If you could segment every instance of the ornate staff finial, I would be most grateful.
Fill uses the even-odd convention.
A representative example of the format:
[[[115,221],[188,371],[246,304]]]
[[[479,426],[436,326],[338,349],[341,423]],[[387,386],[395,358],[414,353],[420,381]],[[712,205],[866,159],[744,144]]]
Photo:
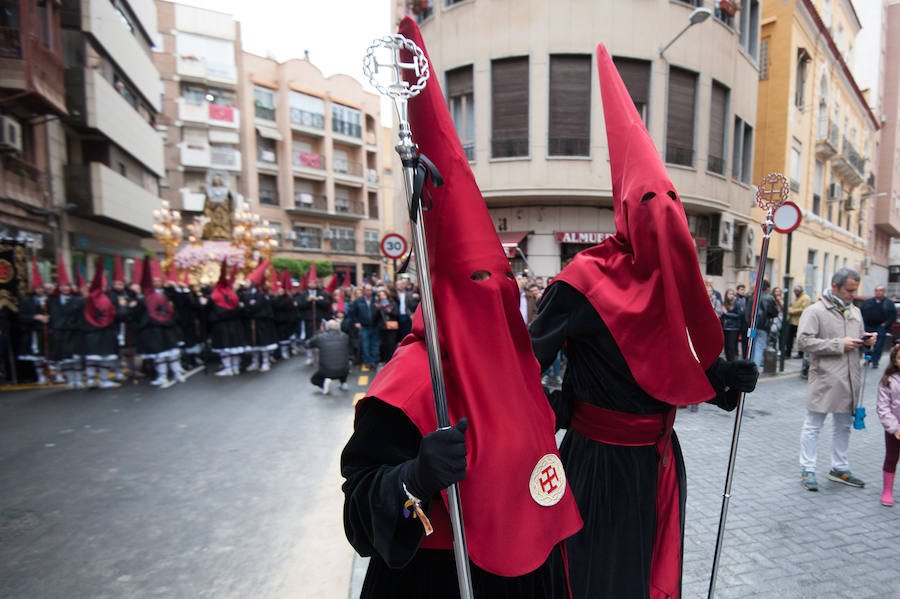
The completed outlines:
[[[373,86],[382,94],[395,99],[399,98],[406,99],[416,96],[425,86],[430,74],[429,64],[423,52],[414,42],[399,34],[395,34],[376,39],[369,47],[363,62],[363,72]],[[418,78],[415,84],[412,85],[402,77],[403,69],[414,71]],[[412,52],[412,61],[407,63],[401,61],[399,53],[402,48]],[[382,82],[380,76],[386,70],[391,76],[388,81]],[[377,56],[383,56],[387,54],[386,60],[379,60]]]
[[[770,173],[764,177],[762,181],[758,186],[755,199],[758,206],[767,212],[784,204],[790,198],[790,188],[788,180],[785,176],[779,173]]]

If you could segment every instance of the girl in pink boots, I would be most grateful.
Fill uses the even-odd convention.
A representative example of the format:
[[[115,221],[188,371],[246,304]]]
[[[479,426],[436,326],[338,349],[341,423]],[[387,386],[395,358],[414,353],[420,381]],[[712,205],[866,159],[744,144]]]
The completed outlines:
[[[883,491],[881,497],[881,504],[888,507],[893,506],[893,486],[896,467],[900,453],[900,344],[894,346],[890,354],[890,361],[879,384],[876,409],[879,419],[885,430],[885,457],[883,467]]]

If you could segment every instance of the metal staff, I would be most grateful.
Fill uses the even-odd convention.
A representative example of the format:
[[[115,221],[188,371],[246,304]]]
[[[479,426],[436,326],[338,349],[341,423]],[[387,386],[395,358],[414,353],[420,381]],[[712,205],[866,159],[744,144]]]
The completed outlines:
[[[751,317],[748,335],[749,341],[745,360],[752,356],[757,333],[757,313],[764,277],[770,236],[775,227],[774,215],[776,210],[788,200],[790,188],[786,178],[777,172],[766,176],[756,191],[756,204],[766,212],[766,219],[762,225],[763,237],[752,305]],[[714,599],[717,575],[733,478],[735,462],[743,414],[745,392],[740,392],[738,400],[735,420],[719,522],[708,595],[708,599]]]
[[[422,205],[414,196],[415,180],[420,158],[417,146],[412,142],[407,110],[407,100],[417,95],[425,86],[430,73],[428,62],[423,52],[414,42],[398,33],[375,40],[368,49],[363,66],[363,71],[375,88],[382,94],[392,98],[398,115],[399,143],[395,148],[400,156],[404,175],[403,180],[411,218],[414,222],[412,232],[421,284],[421,301],[427,351],[438,426],[439,430],[448,429],[450,425],[435,314],[424,226]],[[457,573],[461,599],[474,599],[458,486],[452,483],[447,489],[448,508],[451,524]],[[389,84],[381,84],[377,78],[378,68],[384,68],[393,74]],[[379,63],[374,55],[380,48],[390,51],[390,61]],[[418,78],[413,85],[403,79],[402,73],[403,69],[412,70]],[[405,63],[400,60],[400,50],[407,50],[412,56],[411,62]]]

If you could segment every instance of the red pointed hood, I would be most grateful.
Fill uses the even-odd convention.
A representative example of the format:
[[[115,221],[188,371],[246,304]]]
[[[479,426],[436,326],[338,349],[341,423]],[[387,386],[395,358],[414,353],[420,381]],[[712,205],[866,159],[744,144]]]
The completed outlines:
[[[308,273],[304,273],[298,282],[298,290],[302,292],[307,291],[308,287]]]
[[[87,285],[86,281],[84,277],[80,266],[76,265],[75,270],[77,285],[80,293],[84,294],[87,289]]]
[[[343,292],[339,290],[337,293],[336,306],[335,310],[342,312],[346,315],[347,311]]]
[[[115,308],[107,295],[102,291],[105,283],[104,266],[102,257],[98,257],[94,276],[84,306],[84,315],[86,320],[93,326],[99,328],[104,328],[112,325],[115,319]]]
[[[683,206],[654,144],[641,119],[605,47],[601,43],[596,50],[612,177],[616,235],[594,247],[579,253],[573,261],[553,282],[565,281],[585,295],[610,330],[634,377],[643,390],[657,399],[675,405],[695,404],[708,400],[715,394],[704,373],[719,355],[723,346],[722,328],[708,298]],[[659,339],[665,339],[665,351],[661,358]]]
[[[124,272],[122,258],[120,254],[116,254],[114,261],[114,265],[112,277],[112,282],[120,282],[124,283]]]
[[[71,281],[68,274],[63,256],[60,254],[58,255],[57,270],[57,286],[71,285]]]
[[[306,279],[307,283],[315,281],[319,281],[318,280],[316,269],[315,262],[311,261],[310,266]]]
[[[162,271],[158,257],[154,254],[151,261],[149,263],[149,271],[152,278],[156,278],[163,279],[163,275]],[[145,268],[147,265],[145,262]]]
[[[216,285],[211,294],[211,300],[218,306],[225,309],[232,310],[238,307],[238,299],[236,294],[232,288],[232,283],[228,276],[228,267],[226,261],[223,260],[220,270],[220,276]]]
[[[133,263],[131,285],[142,285],[143,275],[143,267],[144,261],[137,259],[135,259]]]
[[[262,290],[266,279],[267,273],[271,265],[271,261],[267,260],[258,265],[254,270],[247,278],[257,289]]]
[[[337,288],[338,284],[338,273],[335,271],[331,276],[328,284],[325,289],[326,292],[332,295]]]
[[[539,366],[533,353],[529,336],[519,312],[519,292],[495,229],[464,153],[440,87],[440,67],[431,64],[431,76],[421,94],[409,100],[409,118],[414,141],[444,176],[444,186],[429,188],[434,204],[424,215],[428,251],[447,397],[451,423],[467,416],[468,477],[459,484],[470,558],[480,567],[499,576],[518,576],[532,571],[544,563],[553,546],[582,527],[571,490],[564,484],[546,486],[553,494],[552,505],[540,505],[541,486],[537,481],[547,459],[554,463],[553,475],[564,481],[554,436],[554,417],[541,387]],[[412,332],[370,386],[369,394],[403,410],[423,435],[436,429],[436,419],[421,317],[415,318]],[[416,23],[406,16],[400,23],[400,33],[426,50]],[[442,515],[434,528],[446,534],[446,521]],[[489,278],[478,280],[471,278],[476,273],[487,273]],[[516,542],[510,543],[509,530],[515,530]],[[441,540],[428,537],[422,547]],[[400,58],[409,63],[411,56],[404,52]]]
[[[36,256],[32,254],[32,272],[31,283],[32,289],[41,288],[44,286],[43,280],[38,267]]]
[[[287,294],[293,291],[293,284],[290,272],[288,270],[284,270],[279,274],[282,288],[284,289]]]

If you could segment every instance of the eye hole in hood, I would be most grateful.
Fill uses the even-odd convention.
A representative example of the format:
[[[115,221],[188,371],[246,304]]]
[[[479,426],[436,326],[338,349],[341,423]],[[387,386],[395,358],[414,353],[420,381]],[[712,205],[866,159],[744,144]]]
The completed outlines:
[[[473,281],[477,281],[479,282],[489,280],[492,276],[490,272],[486,270],[477,270],[470,275],[470,277]]]
[[[644,195],[641,199],[641,203],[644,203],[657,196],[655,192],[648,192],[644,194]]]

